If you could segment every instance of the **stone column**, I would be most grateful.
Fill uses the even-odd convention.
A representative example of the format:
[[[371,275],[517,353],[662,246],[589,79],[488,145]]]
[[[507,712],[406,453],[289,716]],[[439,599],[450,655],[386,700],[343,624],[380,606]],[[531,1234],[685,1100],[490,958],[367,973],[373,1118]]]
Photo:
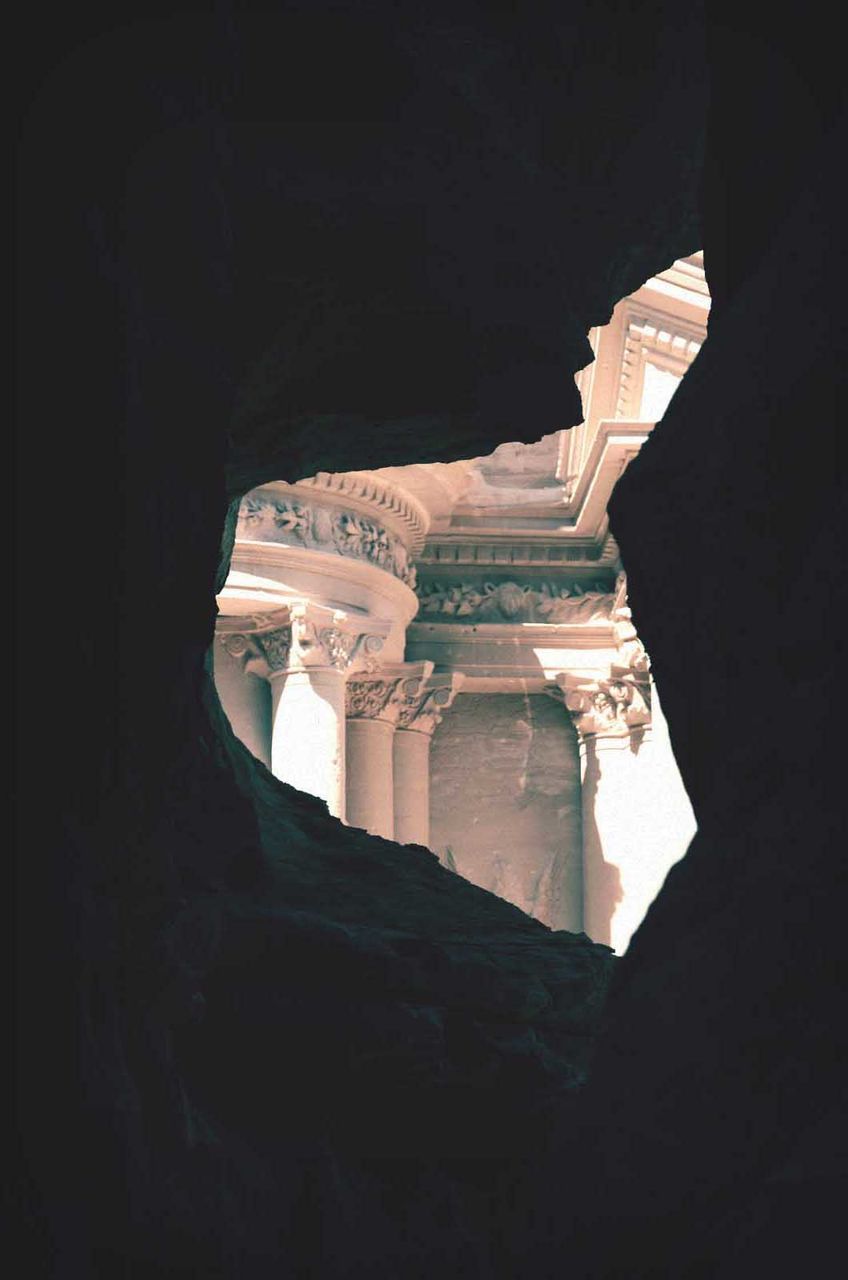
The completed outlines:
[[[393,737],[400,712],[418,691],[423,679],[432,673],[433,663],[423,662],[415,664],[385,664],[376,673],[352,675],[346,684],[347,745],[346,821],[351,825],[360,827],[390,840],[394,835]]]
[[[383,676],[371,678],[360,676],[350,678],[346,687],[347,745],[346,820],[350,825],[362,828],[375,835],[391,839],[394,833],[393,796],[393,741],[399,680]]]
[[[408,688],[398,713],[394,742],[394,838],[398,843],[428,846],[430,834],[430,745],[433,733],[445,710],[451,705],[465,678],[459,673],[432,676],[418,682],[416,689]]]
[[[271,683],[272,715],[270,747],[271,772],[282,781],[324,800],[333,815],[345,820],[345,678],[350,669],[374,667],[388,625],[308,602],[292,602],[285,625],[241,637],[247,649],[248,669],[264,675]]]
[[[249,669],[249,642],[244,634],[221,631],[216,634],[213,652],[215,686],[224,711],[235,734],[266,767],[270,768],[271,718],[271,697],[267,681]]]
[[[584,929],[592,939],[611,946],[622,955],[672,864],[683,855],[695,831],[694,817],[678,771],[657,702],[655,689],[646,668],[612,666],[606,674],[593,679],[571,674],[557,676],[558,692],[572,716],[580,742],[584,895]]]

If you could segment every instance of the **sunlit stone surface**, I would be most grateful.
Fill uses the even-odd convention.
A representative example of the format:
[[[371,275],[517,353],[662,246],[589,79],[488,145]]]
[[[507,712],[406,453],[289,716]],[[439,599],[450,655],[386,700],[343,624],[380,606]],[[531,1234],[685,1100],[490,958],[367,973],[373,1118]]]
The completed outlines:
[[[503,444],[487,458],[319,476],[254,489],[242,502],[230,576],[220,597],[215,666],[219,694],[236,733],[278,778],[323,799],[335,817],[388,839],[428,846],[453,870],[557,930],[584,931],[622,954],[673,863],[683,855],[696,829],[692,810],[680,779],[646,655],[627,607],[626,568],[608,528],[607,504],[616,481],[650,435],[705,338],[709,302],[701,253],[676,262],[617,306],[608,325],[589,334],[596,360],[577,376],[586,420],[531,444]]]

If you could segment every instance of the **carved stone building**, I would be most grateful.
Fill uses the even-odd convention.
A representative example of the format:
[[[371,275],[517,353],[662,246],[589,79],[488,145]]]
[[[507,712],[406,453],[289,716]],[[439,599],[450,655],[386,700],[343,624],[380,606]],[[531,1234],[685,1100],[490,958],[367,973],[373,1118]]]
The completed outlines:
[[[295,483],[268,483],[242,501],[230,576],[220,596],[214,671],[220,696],[236,733],[279,779],[323,799],[338,818],[396,842],[427,845],[451,868],[555,928],[568,928],[623,951],[674,860],[683,855],[696,826],[677,768],[647,657],[630,619],[624,567],[608,527],[607,504],[616,480],[646,441],[705,337],[709,302],[701,254],[693,254],[652,279],[615,308],[609,324],[589,334],[596,360],[578,376],[586,420],[531,445],[505,444],[485,459],[313,476]]]

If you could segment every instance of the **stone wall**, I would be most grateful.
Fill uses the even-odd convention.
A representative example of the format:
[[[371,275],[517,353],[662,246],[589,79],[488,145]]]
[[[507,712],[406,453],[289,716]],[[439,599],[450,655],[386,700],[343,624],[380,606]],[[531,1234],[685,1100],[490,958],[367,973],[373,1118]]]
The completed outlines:
[[[582,930],[582,870],[580,774],[576,733],[564,708],[543,695],[461,694],[436,731],[431,750],[431,846],[441,859],[474,883],[505,898],[554,929]]]

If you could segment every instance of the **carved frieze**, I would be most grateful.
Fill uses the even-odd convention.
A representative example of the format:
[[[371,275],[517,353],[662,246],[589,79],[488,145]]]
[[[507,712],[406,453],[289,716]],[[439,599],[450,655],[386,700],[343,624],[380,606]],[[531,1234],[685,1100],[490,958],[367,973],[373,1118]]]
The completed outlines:
[[[425,507],[415,498],[393,482],[373,472],[354,471],[342,473],[319,472],[315,476],[296,482],[299,489],[306,487],[324,492],[334,496],[340,494],[347,496],[351,503],[365,504],[390,521],[400,524],[407,531],[403,540],[413,553],[421,549],[429,524],[429,515]]]
[[[393,575],[410,587],[415,586],[415,570],[404,542],[378,522],[355,511],[306,502],[259,490],[249,494],[243,499],[238,516],[237,536],[256,541],[271,542],[329,552],[367,562]]]
[[[419,616],[438,616],[440,621],[455,619],[496,623],[511,622],[530,622],[568,625],[611,620],[616,598],[602,583],[592,584],[588,590],[577,584],[566,586],[544,582],[537,586],[525,585],[512,581],[497,584],[490,582],[466,582],[460,583],[431,581],[419,586]]]

